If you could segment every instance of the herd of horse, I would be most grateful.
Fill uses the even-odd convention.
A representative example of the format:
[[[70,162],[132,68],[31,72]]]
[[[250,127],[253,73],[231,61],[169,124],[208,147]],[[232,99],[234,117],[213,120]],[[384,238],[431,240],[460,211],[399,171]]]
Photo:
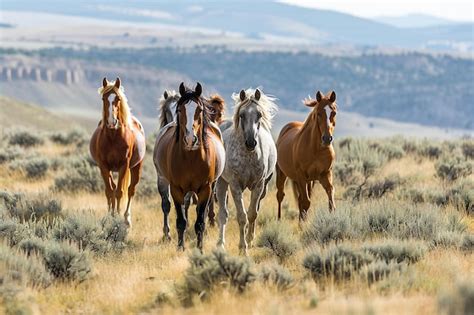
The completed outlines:
[[[305,220],[309,209],[312,189],[316,181],[320,182],[328,197],[330,210],[335,210],[332,171],[335,155],[332,144],[337,112],[336,95],[334,91],[325,95],[318,91],[315,99],[307,99],[303,103],[312,109],[305,122],[291,122],[283,127],[275,144],[271,133],[272,121],[277,111],[274,97],[265,94],[259,89],[247,89],[231,95],[235,104],[233,119],[224,119],[225,109],[224,99],[217,94],[205,98],[200,82],[192,90],[181,83],[178,92],[166,90],[161,97],[159,104],[160,118],[159,129],[154,146],[153,159],[157,174],[157,184],[164,216],[163,239],[170,240],[169,214],[171,208],[170,193],[177,213],[178,249],[184,249],[189,207],[192,202],[196,203],[196,217],[195,228],[198,249],[202,250],[207,217],[211,225],[215,225],[214,201],[216,197],[219,210],[218,216],[219,236],[217,246],[225,248],[225,230],[228,219],[228,190],[234,200],[240,232],[239,248],[245,255],[255,235],[255,227],[261,200],[265,197],[270,179],[276,172],[278,219],[281,219],[281,204],[285,195],[284,190],[286,179],[291,179],[298,203],[300,222]],[[90,141],[90,152],[99,167],[104,183],[109,212],[121,214],[122,198],[127,200],[124,215],[126,225],[131,226],[131,204],[141,173],[146,147],[145,134],[142,125],[131,113],[120,79],[110,82],[104,77],[99,93],[103,104],[102,118]],[[247,189],[251,191],[250,204],[246,209],[243,199],[243,192]],[[113,171],[118,173],[117,184],[113,178]]]

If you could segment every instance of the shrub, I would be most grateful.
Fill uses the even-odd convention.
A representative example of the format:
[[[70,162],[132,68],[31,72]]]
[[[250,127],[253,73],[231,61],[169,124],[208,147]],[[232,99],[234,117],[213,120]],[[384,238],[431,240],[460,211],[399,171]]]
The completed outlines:
[[[24,151],[20,148],[16,147],[9,147],[3,148],[5,147],[0,147],[0,164],[1,164],[12,161],[17,158],[23,155]]]
[[[466,234],[462,240],[461,247],[461,249],[468,252],[472,252],[474,249],[474,235],[472,234]]]
[[[62,216],[62,207],[61,202],[46,195],[28,196],[21,194],[16,194],[5,192],[0,192],[0,200],[3,200],[5,207],[11,216],[19,219],[23,221],[34,219],[50,219]]]
[[[451,292],[448,292],[441,295],[438,300],[438,304],[439,308],[442,313],[451,315],[466,314],[474,314],[474,281],[465,281],[457,284]]]
[[[87,140],[87,135],[83,129],[74,129],[68,132],[57,132],[50,135],[50,140],[55,143],[63,145],[77,144],[81,147]]]
[[[44,143],[43,139],[32,132],[25,130],[19,130],[11,133],[10,132],[9,139],[9,144],[12,145],[18,145],[24,147],[30,147],[40,145]]]
[[[322,277],[333,277],[337,280],[351,278],[357,270],[358,271],[362,266],[373,261],[373,257],[369,254],[361,250],[354,249],[346,245],[342,245],[336,246],[332,245],[325,249],[316,249],[311,252],[304,258],[303,265],[311,274],[314,279]]]
[[[12,247],[17,245],[23,240],[32,237],[33,235],[32,231],[27,228],[26,226],[21,224],[16,221],[11,219],[10,219],[0,221],[0,239],[6,241],[8,245]]]
[[[435,164],[436,172],[437,176],[443,180],[452,181],[456,180],[462,177],[466,177],[472,174],[472,163],[469,161],[465,161],[458,157],[448,159],[444,159]]]
[[[28,257],[4,245],[0,244],[0,270],[7,271],[0,276],[1,279],[0,284],[12,278],[18,282],[34,287],[47,287],[51,282],[51,277],[41,260],[35,256]]]
[[[369,285],[373,283],[384,279],[388,277],[388,276],[397,272],[400,272],[405,265],[403,264],[392,262],[388,262],[383,260],[379,260],[371,263],[367,265],[362,267],[360,273],[365,280]]]
[[[45,245],[44,241],[39,238],[35,237],[25,239],[20,242],[18,246],[27,256],[35,255],[39,256],[43,256],[45,252]]]
[[[264,247],[269,249],[278,257],[280,261],[284,261],[295,253],[299,249],[299,244],[290,226],[285,222],[273,221],[266,225],[263,229],[258,239],[257,244],[258,247]]]
[[[74,247],[65,243],[49,242],[46,247],[44,257],[45,264],[50,273],[57,279],[63,281],[81,281],[85,280],[91,271],[91,264],[85,252],[79,251]]]
[[[285,290],[290,288],[294,285],[294,281],[293,277],[289,271],[285,268],[279,265],[273,265],[269,266],[264,266],[260,273],[260,280],[266,284],[271,284],[276,286],[280,290]]]
[[[202,299],[208,298],[211,294],[215,286],[223,286],[232,288],[242,293],[249,285],[257,279],[257,274],[253,269],[253,267],[247,259],[238,257],[232,257],[221,251],[214,251],[209,255],[204,255],[195,250],[190,257],[190,266],[186,271],[184,282],[177,286],[178,297],[184,305],[188,306],[192,305],[192,300],[194,296],[198,296]]]
[[[426,140],[422,142],[423,143],[419,146],[418,153],[418,154],[424,157],[428,157],[430,159],[436,159],[440,157],[442,153],[442,150],[440,145],[436,143],[430,142]]]
[[[397,188],[401,183],[401,178],[396,173],[384,178],[385,179],[366,182],[364,182],[360,185],[356,186],[350,186],[343,196],[348,197],[352,197],[353,200],[359,200],[362,198],[381,198],[387,193],[391,192]]]
[[[95,193],[103,190],[103,181],[98,170],[94,167],[91,164],[88,160],[84,159],[77,163],[78,164],[73,164],[71,168],[66,171],[66,174],[55,179],[55,183],[54,186],[57,191],[71,192],[86,191]]]
[[[34,159],[27,161],[24,166],[24,170],[25,170],[28,177],[31,178],[39,178],[44,177],[44,176],[47,172],[49,168],[49,163],[47,159],[43,158],[34,158]]]
[[[467,159],[474,159],[474,139],[469,139],[471,140],[466,140],[462,143],[461,147],[463,154],[466,158]]]
[[[333,241],[339,241],[350,238],[353,236],[354,229],[351,228],[351,212],[346,208],[341,208],[334,212],[330,212],[327,210],[318,210],[310,221],[306,225],[303,231],[302,240],[305,245],[309,245],[313,242],[317,242],[320,244],[324,244]]]
[[[463,238],[463,235],[457,232],[447,231],[448,232],[443,232],[438,234],[436,238],[433,240],[431,245],[434,247],[441,247],[448,248],[450,247],[457,248],[461,246]]]
[[[362,249],[367,252],[373,255],[376,259],[381,260],[387,263],[387,264],[391,262],[402,263],[400,262],[412,263],[416,262],[423,257],[427,249],[423,243],[419,242],[411,242],[395,240],[387,240],[382,242],[377,243],[363,246]]]

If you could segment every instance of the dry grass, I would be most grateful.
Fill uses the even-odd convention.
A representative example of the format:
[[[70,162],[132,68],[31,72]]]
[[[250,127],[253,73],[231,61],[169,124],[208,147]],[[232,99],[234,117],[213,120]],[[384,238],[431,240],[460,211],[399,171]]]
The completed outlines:
[[[192,229],[195,216],[194,208],[190,210],[190,227],[187,239],[187,249],[184,253],[176,251],[175,211],[171,213],[172,242],[161,241],[162,235],[163,217],[158,194],[152,198],[135,201],[132,214],[133,227],[128,236],[128,245],[124,252],[92,257],[94,271],[89,279],[79,284],[56,282],[48,288],[23,291],[32,302],[33,308],[44,314],[83,313],[107,314],[152,313],[175,314],[312,314],[316,312],[320,314],[363,314],[367,313],[386,314],[429,314],[437,312],[437,298],[440,290],[449,289],[459,278],[474,277],[472,265],[474,254],[450,248],[436,248],[430,251],[418,262],[409,266],[400,274],[388,277],[372,285],[357,277],[341,282],[330,278],[313,281],[301,264],[309,249],[301,246],[294,255],[281,262],[265,249],[254,247],[249,250],[249,255],[258,268],[266,264],[281,263],[292,274],[296,284],[286,291],[278,291],[276,287],[257,282],[240,295],[227,288],[216,289],[206,301],[196,300],[192,308],[184,308],[175,297],[175,285],[181,281],[189,265],[188,256],[195,245]],[[392,160],[376,173],[376,178],[397,172],[401,177],[410,180],[407,185],[430,188],[442,186],[434,176],[434,161],[408,155],[398,160]],[[35,181],[28,180],[24,174],[9,170],[8,165],[0,165],[0,188],[10,191],[32,193],[49,192],[54,183],[54,178],[65,171],[59,170],[48,173],[46,177]],[[55,193],[54,197],[61,201],[64,208],[70,213],[84,209],[91,209],[98,219],[106,215],[106,204],[104,195],[100,193]],[[262,205],[257,232],[257,239],[265,224],[276,217],[276,192],[272,186]],[[232,200],[230,204],[230,217],[227,229],[227,250],[230,255],[238,255],[238,239],[239,231]],[[299,238],[302,232],[295,215],[297,207],[288,186],[284,207],[284,220],[288,222],[290,230]],[[74,146],[61,146],[49,142],[35,150],[43,156],[51,157],[63,155],[74,150]],[[327,198],[321,187],[317,184],[312,203],[311,212],[327,207]],[[214,249],[219,229],[208,227],[203,250],[208,253]],[[474,233],[474,217],[464,215],[463,219],[470,233]],[[336,186],[336,198],[338,203],[342,202],[344,188]],[[360,246],[365,243],[361,240],[348,242],[354,246]],[[444,211],[453,211],[449,205]],[[6,310],[0,305],[0,314]],[[247,193],[245,203],[249,202]]]

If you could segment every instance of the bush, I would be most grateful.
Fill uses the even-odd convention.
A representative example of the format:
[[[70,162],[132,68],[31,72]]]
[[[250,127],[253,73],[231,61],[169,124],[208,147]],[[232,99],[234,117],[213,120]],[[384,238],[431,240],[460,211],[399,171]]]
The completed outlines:
[[[82,160],[72,165],[72,168],[68,169],[64,175],[55,179],[55,183],[54,186],[56,190],[66,192],[72,192],[85,191],[94,193],[99,192],[104,190],[103,181],[100,174],[99,170],[95,167],[91,165],[90,161],[86,159],[82,159]]]
[[[32,132],[25,130],[18,130],[20,131],[15,131],[9,134],[9,144],[12,145],[18,145],[24,147],[30,147],[40,145],[44,143],[43,139]]]
[[[474,249],[474,235],[472,234],[466,234],[462,240],[461,247],[461,249],[467,252],[472,252]]]
[[[186,271],[184,282],[177,286],[178,297],[184,305],[188,306],[192,305],[193,296],[198,296],[202,299],[208,298],[211,294],[213,289],[217,286],[222,286],[232,288],[238,292],[242,292],[253,282],[257,279],[257,274],[253,269],[253,267],[247,259],[238,257],[232,257],[221,251],[214,251],[209,255],[204,255],[195,250],[190,257],[190,266]]]
[[[0,164],[1,164],[12,161],[16,159],[24,154],[24,152],[21,148],[15,147],[9,147],[3,148],[5,147],[0,147]]]
[[[321,277],[333,277],[337,280],[340,280],[350,278],[363,266],[373,261],[373,257],[369,254],[361,250],[354,249],[346,245],[342,245],[336,246],[332,245],[325,249],[316,249],[311,252],[304,258],[303,265],[311,274],[314,279],[317,279]]]
[[[299,244],[290,226],[285,222],[273,221],[266,225],[263,229],[258,239],[257,244],[258,247],[264,247],[269,249],[278,257],[280,261],[284,261],[295,253],[299,249]]]
[[[63,281],[84,281],[88,276],[91,271],[91,264],[85,252],[78,251],[76,248],[64,243],[49,242],[46,247],[44,257],[45,264],[50,273],[57,279]]]
[[[428,157],[430,159],[437,159],[441,156],[442,152],[441,146],[439,144],[431,142],[430,142],[426,140],[422,142],[423,143],[419,146],[418,153],[418,154],[424,157]]]
[[[351,212],[346,208],[341,208],[334,212],[329,212],[327,209],[323,210],[319,210],[315,213],[314,218],[307,223],[303,231],[302,240],[305,245],[308,245],[314,242],[321,244],[325,244],[334,241],[339,241],[353,237],[354,230],[351,227]]]
[[[43,240],[39,238],[35,237],[25,239],[20,242],[18,246],[28,257],[32,255],[43,256],[45,253],[45,244]]]
[[[397,272],[400,272],[405,265],[403,264],[392,262],[383,261],[375,261],[367,265],[362,267],[360,273],[365,280],[369,285],[373,283],[384,279],[388,277],[388,276]]]
[[[41,219],[53,219],[62,216],[62,207],[61,202],[46,195],[28,196],[21,194],[16,194],[10,193],[3,191],[5,192],[0,192],[0,201],[3,201],[6,209],[9,213],[11,217],[17,218],[22,221],[26,221],[34,219],[38,220]]]
[[[44,177],[47,172],[49,168],[49,163],[47,159],[43,158],[34,158],[34,159],[27,161],[25,165],[24,166],[24,170],[26,171],[27,177],[37,179],[35,178],[40,178]]]
[[[11,219],[10,219],[0,221],[0,239],[6,241],[8,245],[12,247],[18,245],[22,240],[27,239],[33,236],[33,232],[26,227],[26,226],[21,224],[16,221]]]
[[[416,262],[423,257],[427,249],[423,243],[419,242],[411,242],[395,240],[387,240],[382,242],[363,246],[362,249],[367,252],[374,256],[376,259],[381,260],[387,263],[394,262],[399,263],[403,262],[408,263],[412,263]]]
[[[441,295],[438,300],[438,305],[440,310],[442,314],[456,315],[461,314],[474,314],[474,281],[465,281],[457,284],[451,292],[445,293]]]
[[[28,257],[4,245],[0,244],[0,270],[2,270],[2,274],[0,276],[0,285],[10,279],[32,287],[37,287],[44,288],[51,284],[51,277],[41,260],[35,256]]]
[[[294,281],[293,277],[289,271],[283,267],[279,265],[273,265],[271,266],[264,266],[260,273],[260,278],[263,283],[275,285],[279,290],[285,290],[290,288],[294,285]]]
[[[449,159],[445,159],[436,163],[435,167],[437,176],[442,179],[448,181],[454,181],[462,177],[466,177],[472,174],[472,163],[469,161],[465,161],[458,157]]]
[[[352,197],[353,200],[359,200],[362,198],[381,198],[387,193],[391,192],[396,189],[400,185],[402,181],[398,174],[393,174],[381,180],[365,182],[358,186],[350,186],[343,196],[348,197]]]
[[[461,147],[463,154],[466,158],[467,159],[474,159],[474,139],[469,139],[471,140],[466,140],[462,143]]]
[[[463,235],[457,232],[447,231],[448,232],[443,232],[438,234],[436,238],[433,240],[431,245],[434,247],[453,248],[458,248],[462,245]]]
[[[83,129],[74,129],[68,132],[57,132],[50,135],[50,140],[55,143],[59,144],[64,145],[76,144],[80,146],[87,142],[87,135]]]

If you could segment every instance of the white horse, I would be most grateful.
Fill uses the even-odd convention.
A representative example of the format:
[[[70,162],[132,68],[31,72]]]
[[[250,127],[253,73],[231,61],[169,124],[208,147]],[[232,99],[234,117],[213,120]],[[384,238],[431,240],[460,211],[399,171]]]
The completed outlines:
[[[219,206],[218,220],[220,228],[218,246],[224,248],[225,242],[225,228],[228,220],[227,191],[229,187],[237,210],[237,217],[240,228],[240,241],[239,246],[241,253],[247,254],[247,248],[251,243],[255,234],[255,226],[260,204],[266,193],[267,185],[272,176],[275,167],[277,156],[276,147],[270,131],[272,119],[277,109],[274,98],[264,94],[258,89],[248,89],[238,94],[234,93],[232,97],[235,103],[233,123],[221,125],[226,153],[226,161],[224,171],[217,183],[217,195]],[[243,191],[248,188],[251,192],[251,201],[247,212],[243,202]]]

